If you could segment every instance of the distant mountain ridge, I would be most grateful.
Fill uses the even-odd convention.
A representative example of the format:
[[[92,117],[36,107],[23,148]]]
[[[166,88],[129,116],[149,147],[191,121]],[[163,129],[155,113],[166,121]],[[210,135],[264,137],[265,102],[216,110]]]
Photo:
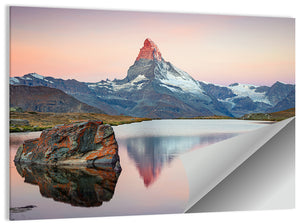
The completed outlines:
[[[26,111],[48,112],[63,113],[73,112],[82,113],[105,113],[98,108],[96,108],[81,102],[78,100],[60,90],[48,87],[41,86],[10,85],[10,107],[19,107]]]
[[[42,76],[36,73],[30,73],[20,77],[10,77],[10,85],[16,85],[39,86],[43,86],[58,89],[75,98],[80,101],[97,108],[102,110],[109,114],[113,114],[114,115],[119,113],[114,110],[111,106],[98,99],[93,90],[90,89],[86,83],[77,81],[78,80],[72,79],[64,80],[59,78],[47,77]]]
[[[147,37],[134,63],[128,70],[127,75],[123,80],[105,80],[95,83],[87,83],[74,80],[65,80],[41,76],[35,73],[31,73],[20,77],[10,77],[10,85],[46,86],[59,89],[81,101],[92,106],[99,108],[109,114],[121,114],[139,117],[164,118],[191,117],[217,115],[222,115],[239,117],[247,113],[272,112],[279,109],[284,110],[294,107],[295,103],[295,85],[278,82],[274,83],[271,87],[235,83],[228,86],[218,85],[195,80],[187,73],[179,69],[169,62],[165,61],[160,51],[155,43]]]
[[[285,84],[278,81],[271,86],[258,86],[249,84],[245,84],[235,83],[228,86],[229,87],[201,82],[200,83],[206,91],[209,94],[214,96],[227,107],[229,111],[237,117],[243,116],[245,114],[249,113],[272,112],[280,111],[274,107],[278,104],[277,108],[285,98],[287,102],[281,106],[280,110],[284,110],[295,107],[295,85],[291,84]]]

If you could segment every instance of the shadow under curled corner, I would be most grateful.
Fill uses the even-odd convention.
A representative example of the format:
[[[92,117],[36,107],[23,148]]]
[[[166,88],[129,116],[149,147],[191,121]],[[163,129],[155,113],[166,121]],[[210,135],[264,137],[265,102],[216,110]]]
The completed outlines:
[[[295,207],[295,117],[290,122],[264,144],[243,163],[217,185],[186,211],[186,213],[212,212],[229,211],[265,210],[276,209],[290,209]]]

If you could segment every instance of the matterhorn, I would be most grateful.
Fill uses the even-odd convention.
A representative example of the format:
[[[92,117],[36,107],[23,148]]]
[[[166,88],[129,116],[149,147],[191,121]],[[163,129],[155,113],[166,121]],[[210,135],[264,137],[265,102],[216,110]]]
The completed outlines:
[[[221,115],[230,115],[226,108],[220,103],[216,99],[212,99],[210,96],[206,95],[198,81],[194,80],[189,74],[176,67],[169,62],[165,61],[157,45],[149,38],[147,38],[137,57],[133,65],[128,70],[127,75],[123,80],[105,81],[100,82],[91,86],[97,93],[97,96],[103,101],[109,104],[122,114],[140,117],[163,118],[193,117],[198,116],[207,116],[216,114]]]

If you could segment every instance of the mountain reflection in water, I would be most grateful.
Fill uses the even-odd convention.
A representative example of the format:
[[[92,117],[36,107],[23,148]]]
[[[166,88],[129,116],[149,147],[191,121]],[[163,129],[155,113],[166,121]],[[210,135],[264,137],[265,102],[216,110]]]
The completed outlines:
[[[71,167],[61,167],[41,165],[31,165],[15,163],[16,169],[21,176],[25,178],[25,183],[28,183],[38,185],[42,196],[48,198],[52,198],[56,201],[67,203],[73,206],[88,207],[102,206],[103,201],[109,201],[113,196],[116,184],[118,180],[119,174],[110,167],[99,167],[95,168],[75,166]]]
[[[10,219],[19,220],[55,218],[96,217],[103,216],[180,213],[184,211],[189,198],[189,183],[185,168],[182,163],[179,155],[192,150],[209,150],[205,146],[227,139],[231,137],[269,125],[269,124],[250,121],[238,120],[156,120],[138,123],[126,124],[113,127],[119,147],[120,163],[123,168],[120,176],[113,169],[77,167],[78,166],[66,167],[29,166],[16,164],[13,161],[18,148],[25,140],[38,137],[40,133],[33,132],[25,133],[10,133],[10,139],[10,205],[11,209]]]
[[[135,163],[141,177],[143,178],[144,184],[147,187],[154,183],[159,176],[163,168],[170,163],[175,158],[181,154],[192,150],[198,148],[217,142],[230,138],[238,134],[235,133],[221,133],[219,134],[210,135],[192,136],[169,136],[155,137],[151,136],[134,138],[127,138],[125,143],[129,156]]]

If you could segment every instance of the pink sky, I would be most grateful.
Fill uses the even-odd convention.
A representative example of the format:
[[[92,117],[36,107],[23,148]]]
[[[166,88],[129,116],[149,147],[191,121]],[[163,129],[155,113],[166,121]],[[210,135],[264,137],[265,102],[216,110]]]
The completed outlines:
[[[295,20],[290,18],[250,17],[191,14],[159,13],[118,11],[89,10],[46,8],[12,7],[10,13],[11,20],[10,29],[10,76],[22,76],[28,73],[35,72],[41,75],[67,79],[74,79],[87,82],[95,82],[105,79],[122,79],[126,76],[128,68],[133,64],[145,39],[149,36],[158,46],[164,59],[179,68],[187,72],[197,80],[227,85],[236,82],[262,85],[270,85],[277,81],[295,84]]]

